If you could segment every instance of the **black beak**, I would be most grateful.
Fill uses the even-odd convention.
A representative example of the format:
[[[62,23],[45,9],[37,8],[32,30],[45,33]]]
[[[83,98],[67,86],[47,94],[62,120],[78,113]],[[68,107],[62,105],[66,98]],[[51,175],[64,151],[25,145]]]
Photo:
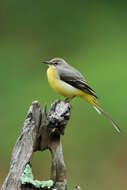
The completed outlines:
[[[41,63],[49,65],[52,65],[52,62],[48,61],[39,60],[41,61]]]
[[[42,61],[42,63],[46,64],[50,64],[49,61]]]

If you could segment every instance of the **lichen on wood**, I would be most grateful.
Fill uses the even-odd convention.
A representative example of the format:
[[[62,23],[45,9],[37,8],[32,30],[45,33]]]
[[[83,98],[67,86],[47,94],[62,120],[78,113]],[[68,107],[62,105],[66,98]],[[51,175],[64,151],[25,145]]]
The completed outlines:
[[[21,176],[21,183],[22,185],[31,184],[36,188],[48,188],[48,189],[52,187],[53,187],[54,182],[53,181],[53,180],[44,181],[34,180],[33,173],[32,175],[32,170],[29,164],[27,164],[24,170],[24,171]]]

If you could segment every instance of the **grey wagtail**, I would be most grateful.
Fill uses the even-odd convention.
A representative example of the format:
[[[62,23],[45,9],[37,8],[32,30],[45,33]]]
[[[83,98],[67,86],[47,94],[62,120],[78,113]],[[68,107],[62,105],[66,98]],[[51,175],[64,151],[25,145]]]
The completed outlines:
[[[117,125],[102,108],[98,103],[97,101],[97,97],[94,90],[89,86],[80,72],[68,64],[64,59],[60,58],[54,58],[49,61],[45,61],[42,63],[48,64],[49,68],[48,67],[47,73],[48,81],[52,88],[58,93],[66,97],[67,98],[81,97],[94,107],[97,112],[104,115],[112,124],[119,133],[121,131]]]

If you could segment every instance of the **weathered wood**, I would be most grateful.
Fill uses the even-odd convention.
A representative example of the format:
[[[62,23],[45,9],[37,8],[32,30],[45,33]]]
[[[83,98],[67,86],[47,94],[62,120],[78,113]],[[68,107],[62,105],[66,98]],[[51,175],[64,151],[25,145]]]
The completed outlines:
[[[57,100],[52,104],[50,109],[48,113],[46,113],[46,105],[42,113],[39,103],[36,101],[32,103],[29,110],[25,121],[20,134],[13,151],[10,165],[10,169],[8,175],[5,180],[2,187],[2,190],[34,190],[37,188],[30,184],[25,185],[21,185],[21,176],[25,168],[28,163],[32,164],[32,156],[35,151],[43,151],[47,149],[49,149],[51,153],[52,157],[51,176],[55,184],[54,187],[59,190],[65,190],[67,185],[66,176],[66,169],[63,157],[62,149],[62,145],[60,141],[60,135],[63,135],[64,133],[65,128],[70,117],[70,104],[67,102],[63,101],[59,101]]]

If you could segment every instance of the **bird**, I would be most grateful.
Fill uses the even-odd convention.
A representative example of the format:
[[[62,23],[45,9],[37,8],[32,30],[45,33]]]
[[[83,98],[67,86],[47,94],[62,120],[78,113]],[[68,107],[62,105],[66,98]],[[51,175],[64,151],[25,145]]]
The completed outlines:
[[[50,67],[47,70],[47,75],[48,81],[52,89],[62,96],[66,97],[66,100],[70,100],[76,97],[78,97],[82,98],[86,101],[91,105],[92,105],[95,110],[100,114],[103,114],[111,123],[114,127],[118,133],[120,133],[120,129],[114,120],[111,119],[111,118],[103,109],[99,104],[97,100],[98,98],[94,90],[89,86],[84,77],[79,71],[70,65],[62,58],[54,58],[48,61],[42,61],[42,63],[46,64]]]

